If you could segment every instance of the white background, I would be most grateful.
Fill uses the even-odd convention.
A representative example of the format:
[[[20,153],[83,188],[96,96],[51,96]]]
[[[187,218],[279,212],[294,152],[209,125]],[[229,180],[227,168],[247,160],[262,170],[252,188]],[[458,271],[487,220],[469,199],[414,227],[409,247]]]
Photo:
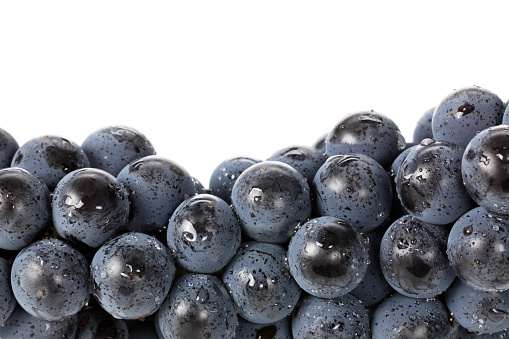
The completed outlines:
[[[87,135],[102,127],[119,124],[132,127],[147,135],[159,154],[176,161],[207,186],[212,170],[222,161],[233,156],[242,155],[265,159],[277,150],[290,145],[309,145],[332,128],[347,113],[372,109],[391,117],[400,127],[407,141],[411,141],[415,124],[423,112],[439,103],[441,99],[455,88],[478,85],[496,93],[505,101],[509,98],[509,15],[508,8],[500,2],[430,1],[424,2],[356,1],[341,2],[315,1],[181,1],[177,2],[129,1],[116,2],[104,1],[0,2],[0,127],[12,134],[20,144],[40,135],[57,134],[81,144]]]

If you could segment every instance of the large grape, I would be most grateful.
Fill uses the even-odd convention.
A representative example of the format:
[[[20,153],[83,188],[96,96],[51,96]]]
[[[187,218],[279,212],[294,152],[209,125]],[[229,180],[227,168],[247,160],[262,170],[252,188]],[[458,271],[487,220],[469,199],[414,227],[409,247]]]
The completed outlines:
[[[446,251],[448,230],[443,227],[425,223],[407,214],[395,221],[385,233],[380,246],[380,264],[386,279],[395,290],[406,296],[417,298],[430,298],[436,296],[446,290],[455,278],[454,272],[450,266]]]
[[[501,124],[504,110],[504,104],[498,96],[490,91],[477,86],[472,86],[455,90],[449,94],[436,106],[432,120],[432,125],[433,139],[437,141],[442,141],[456,144],[463,148],[467,145],[470,140],[479,132],[489,127]]]
[[[475,205],[463,184],[461,173],[461,160],[464,149],[448,142],[436,142],[431,139],[424,139],[420,144],[412,149],[402,163],[398,171],[396,179],[396,186],[399,198],[404,208],[411,214],[424,222],[436,225],[444,225],[452,223],[464,213]]]
[[[169,248],[173,250],[178,264],[190,272],[205,273],[212,273],[221,269],[231,260],[241,243],[241,231],[240,224],[231,207],[223,200],[215,196],[207,194],[198,194],[184,201],[174,212],[169,222],[167,233],[167,241]]]
[[[507,215],[509,215],[509,172],[509,125],[502,125],[486,129],[475,135],[468,144],[463,155],[462,162],[462,176],[467,190],[476,203],[493,213]]]
[[[29,245],[18,254],[13,262],[11,274],[11,285],[17,301],[27,312],[41,319],[52,321],[62,320],[79,312],[89,299],[90,281],[90,274],[88,262],[82,254],[61,240],[55,239],[43,239]]]
[[[334,216],[348,221],[363,232],[368,232],[380,225],[390,215],[393,197],[391,180],[384,168],[373,159],[365,155],[360,154],[356,155],[338,155],[330,157],[318,171],[314,179],[313,191],[316,195],[316,213],[321,216]]]
[[[241,246],[240,250],[223,271],[222,280],[236,305],[240,315],[249,321],[262,324],[272,323],[282,319],[292,312],[299,299],[301,292],[300,288],[291,275],[284,249],[281,245],[258,242],[247,242]]]
[[[456,221],[449,234],[447,249],[449,259],[451,266],[462,281],[475,289],[494,292],[508,290],[509,286],[509,219],[505,217],[500,217],[489,214],[483,207],[477,207],[467,212]]]
[[[54,226],[59,235],[64,239],[94,248],[98,247],[113,236],[121,231],[128,219],[129,213],[129,203],[127,191],[121,183],[109,173],[99,169],[86,168],[74,171],[64,177],[57,185],[53,195],[52,213]]]
[[[294,315],[292,321],[292,333],[294,339],[323,338],[331,338],[370,339],[370,326],[368,313],[366,308],[361,301],[349,294],[343,296],[331,299],[321,298],[310,296],[304,297]]]
[[[458,329],[458,325],[449,321],[449,314],[447,308],[438,300],[434,298],[430,299],[414,299],[397,293],[383,300],[377,307],[374,312],[371,323],[372,339],[397,339],[402,338],[425,339],[433,338],[448,339],[456,338],[456,333]]]
[[[11,134],[4,130],[0,128],[0,169],[10,167],[14,153],[18,150],[19,146],[17,142]]]
[[[454,284],[446,291],[445,296],[446,304],[452,314],[462,327],[478,333],[496,333],[509,328],[509,291],[500,292],[500,293],[481,291],[475,289],[461,282],[461,280],[456,280]]]
[[[74,142],[64,138],[56,136],[43,136],[31,139],[21,146],[16,152],[11,163],[11,167],[20,167],[25,169],[42,179],[51,191],[52,191],[60,180],[67,174],[77,169],[81,168],[90,167],[90,163],[86,155],[78,144]]]
[[[42,233],[51,225],[51,201],[50,192],[44,182],[36,176],[21,168],[6,168],[0,170],[0,248],[8,250],[19,250],[29,245]]]
[[[345,154],[362,154],[373,158],[385,168],[388,168],[397,156],[404,148],[406,144],[405,140],[398,127],[391,119],[384,115],[373,111],[364,111],[349,114],[337,123],[326,139],[326,153],[329,157],[334,155]]]
[[[315,296],[325,298],[332,298],[348,293],[359,284],[367,268],[368,254],[361,234],[350,224],[338,218],[326,216],[310,220],[303,225],[292,238],[288,248],[288,262],[292,274],[299,286],[308,293]]]
[[[234,184],[232,191],[232,204],[241,222],[242,230],[251,238],[258,241],[274,243],[285,243],[289,240],[298,224],[306,221],[311,214],[310,191],[306,179],[296,170],[287,164],[276,161],[264,161],[251,166],[242,173]]]
[[[138,319],[147,317],[156,312],[167,296],[175,275],[175,268],[173,260],[167,248],[154,237],[141,233],[131,232],[119,236],[107,242],[99,248],[92,260],[91,267],[92,272],[93,294],[101,306],[109,313],[117,319]]]
[[[81,146],[88,158],[90,162],[91,167],[101,169],[115,176],[127,165],[131,162],[140,158],[156,154],[153,146],[146,136],[135,129],[123,126],[112,126],[100,129],[90,134],[83,142]]]
[[[126,225],[127,231],[144,232],[148,232],[165,231],[170,217],[176,208],[187,198],[195,194],[196,190],[193,179],[189,173],[182,167],[173,161],[160,156],[153,155],[141,158],[132,162],[121,170],[117,177],[118,180],[124,184],[128,191],[131,204],[130,207],[130,216]]]
[[[221,281],[214,276],[205,274],[186,274],[176,279],[167,299],[158,312],[156,320],[165,339],[177,339],[184,338],[188,339],[211,338],[232,338],[237,327],[237,315],[233,302]]]

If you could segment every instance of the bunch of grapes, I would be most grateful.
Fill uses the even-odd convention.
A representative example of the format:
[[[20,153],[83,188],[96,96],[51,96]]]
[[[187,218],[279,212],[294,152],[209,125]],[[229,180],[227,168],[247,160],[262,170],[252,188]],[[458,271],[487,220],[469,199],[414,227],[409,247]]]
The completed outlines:
[[[104,128],[89,135],[81,145],[59,136],[39,136],[20,146],[10,134],[0,129],[0,338],[462,338],[506,338],[509,321],[509,108],[496,94],[475,86],[452,91],[435,107],[425,112],[415,128],[413,142],[406,142],[396,124],[387,116],[370,110],[347,115],[311,146],[287,146],[264,160],[247,157],[226,159],[215,168],[207,188],[176,162],[157,154],[147,137],[135,129],[119,126]]]

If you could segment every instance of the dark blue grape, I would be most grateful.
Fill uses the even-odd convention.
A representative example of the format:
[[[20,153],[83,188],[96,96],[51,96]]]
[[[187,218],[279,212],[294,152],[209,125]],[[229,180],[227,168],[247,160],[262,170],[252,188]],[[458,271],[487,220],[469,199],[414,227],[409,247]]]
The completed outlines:
[[[44,136],[31,139],[24,144],[16,151],[11,164],[12,167],[20,167],[25,169],[42,179],[51,191],[55,188],[58,182],[67,174],[77,169],[82,168],[90,167],[89,161],[86,155],[78,144],[67,139],[56,136]]]
[[[10,278],[11,274],[11,267],[9,263],[4,259],[0,257],[0,325],[6,321],[12,313],[17,303],[12,291]]]
[[[432,120],[433,114],[435,110],[435,107],[427,110],[423,114],[418,121],[414,129],[413,136],[413,143],[417,145],[421,143],[422,140],[429,138],[433,139],[432,124]]]
[[[233,338],[237,325],[237,317],[234,305],[228,293],[219,279],[212,275],[200,274],[186,274],[176,279],[167,299],[158,312],[156,319],[164,339],[177,339],[184,338],[188,339],[209,338]]]
[[[44,182],[39,178],[25,170],[20,168],[6,168],[0,170],[0,248],[8,250],[20,250],[34,241],[36,237],[46,230],[51,223],[51,201],[50,192]]]
[[[26,312],[22,307],[18,305],[9,319],[0,326],[0,338],[31,339],[35,338],[40,339],[71,338],[75,338],[78,325],[77,314],[75,314],[62,320],[56,321],[49,321],[38,318]]]
[[[346,294],[338,298],[328,299],[320,298],[312,296],[307,296],[303,298],[292,320],[292,331],[294,339],[323,338],[344,338],[355,339],[359,338],[370,339],[370,327],[369,318],[367,310],[361,301],[349,294]]]
[[[334,216],[348,221],[363,232],[368,232],[380,225],[389,216],[392,204],[393,196],[391,180],[388,174],[381,165],[366,155],[359,154],[357,155],[337,155],[329,158],[317,173],[314,179],[313,191],[316,195],[316,213],[321,216]]]
[[[214,170],[210,178],[209,186],[213,194],[221,198],[229,204],[231,204],[231,195],[233,186],[237,179],[244,170],[255,164],[260,162],[260,160],[248,157],[233,157],[235,158],[228,159],[220,163]]]
[[[393,293],[395,292],[386,280],[380,265],[380,244],[386,229],[382,226],[374,231],[363,235],[367,241],[368,255],[368,263],[365,274],[359,283],[350,293],[354,296],[359,299],[368,307],[369,307],[378,303]]]
[[[359,232],[350,224],[338,218],[326,216],[310,220],[303,225],[291,239],[288,249],[288,261],[292,275],[301,288],[311,295],[324,298],[332,298],[348,293],[359,284],[367,267],[368,255],[364,240]]]
[[[0,169],[10,167],[11,165],[12,159],[17,150],[18,150],[19,146],[17,142],[11,134],[4,130],[0,128]]]
[[[258,242],[248,242],[242,245],[240,250],[223,271],[222,280],[238,309],[239,314],[247,320],[255,323],[266,324],[275,322],[287,316],[292,312],[300,297],[301,290],[291,275],[284,249],[281,245]]]
[[[380,245],[380,264],[384,275],[390,285],[398,292],[406,296],[416,298],[430,298],[436,296],[446,290],[456,277],[449,263],[446,252],[448,231],[443,227],[425,223],[409,215],[397,219],[387,230]]]
[[[403,161],[399,169],[396,179],[396,186],[399,198],[404,208],[411,214],[424,222],[436,225],[444,225],[452,223],[464,213],[475,205],[463,184],[461,173],[461,160],[463,153],[463,148],[446,142],[436,142],[431,139],[424,139],[421,144],[412,149]]]
[[[122,230],[128,219],[129,213],[129,203],[127,191],[121,183],[111,174],[99,169],[86,168],[74,171],[67,175],[57,184],[53,196],[52,214],[54,227],[60,236],[65,239],[78,244],[84,244],[93,248],[98,247]]]
[[[389,118],[382,114],[371,111],[365,111],[350,114],[337,123],[326,139],[326,152],[329,157],[334,155],[347,154],[362,154],[373,158],[385,168],[388,168],[397,156],[404,148],[406,144],[404,138],[396,124]]]
[[[126,225],[127,230],[139,232],[152,232],[164,230],[165,231],[171,215],[178,206],[181,203],[187,198],[195,194],[196,190],[194,182],[190,174],[182,167],[176,163],[163,157],[153,155],[142,158],[133,162],[128,165],[118,174],[117,179],[124,184],[128,191],[131,204],[130,207],[130,218]]]
[[[237,330],[233,338],[238,339],[285,339],[292,338],[290,317],[286,317],[276,322],[267,324],[258,324],[248,321],[241,317],[238,317],[238,325]]]
[[[449,320],[449,314],[447,309],[441,302],[434,298],[428,299],[417,299],[404,296],[397,292],[380,303],[375,310],[371,323],[372,339],[379,339],[413,338],[418,339],[441,338],[439,339],[455,338],[458,330],[458,325]]]
[[[18,302],[27,312],[41,319],[53,321],[61,320],[77,313],[85,305],[89,298],[90,282],[89,277],[90,273],[88,262],[82,254],[59,239],[43,239],[31,244],[23,249],[16,257],[12,265],[11,282],[13,292]]]
[[[313,143],[312,147],[324,154],[326,153],[326,140],[329,134],[329,132],[327,132],[320,137]]]
[[[297,171],[287,164],[274,161],[265,161],[251,166],[242,173],[234,184],[232,191],[232,204],[241,222],[242,230],[252,239],[265,242],[276,243],[286,243],[292,235],[296,226],[308,219],[311,213],[310,192],[306,179]]]
[[[486,129],[475,135],[468,144],[463,155],[462,162],[462,176],[467,190],[476,203],[485,208],[489,211],[498,214],[509,215],[509,125],[501,125]]]
[[[393,179],[395,183],[395,181],[397,176],[397,174],[401,165],[407,156],[417,145],[413,145],[408,147],[399,154],[394,161],[391,166],[390,171],[390,175]]]
[[[494,333],[502,331],[509,328],[509,291],[499,292],[501,293],[489,292],[476,290],[469,286],[463,283],[459,279],[445,292],[445,298],[446,304],[453,316],[459,323],[463,327],[470,331],[478,333]]]
[[[127,165],[131,162],[140,158],[151,155],[155,155],[156,153],[151,143],[145,135],[134,129],[122,126],[111,126],[96,131],[89,135],[82,144],[81,147],[86,154],[90,162],[91,167],[101,169],[115,176]]]
[[[481,131],[489,127],[501,124],[504,110],[504,104],[500,98],[495,94],[487,90],[477,86],[473,86],[455,90],[446,96],[436,107],[433,115],[432,124],[433,135],[435,140],[448,142],[456,144],[464,148],[477,132]]]
[[[141,233],[131,232],[119,236],[107,242],[99,248],[92,260],[91,266],[93,289],[93,295],[104,309],[116,318],[121,319],[138,319],[147,317],[156,312],[167,296],[175,275],[175,268],[173,260],[166,247],[154,237]]]
[[[169,248],[173,250],[179,265],[191,272],[204,273],[212,273],[221,269],[231,260],[241,243],[241,231],[240,224],[231,207],[223,200],[215,196],[207,194],[198,194],[184,201],[174,212],[169,222],[167,233],[167,241]]]
[[[271,155],[267,160],[270,161],[279,161],[287,164],[294,168],[306,178],[309,185],[311,185],[315,175],[319,168],[322,166],[326,159],[325,154],[312,147],[306,146],[293,146],[291,147],[287,147],[280,150]]]
[[[447,247],[450,264],[461,280],[466,284],[476,289],[495,292],[509,290],[509,249],[508,245],[509,227],[509,219],[490,215],[484,208],[478,207],[466,213],[456,221],[449,234]]]
[[[113,318],[110,314],[105,311],[98,306],[93,306],[91,307],[86,307],[78,313],[78,330],[75,339],[102,339],[100,338],[109,339],[125,339],[129,338],[129,332],[126,323],[122,320]]]

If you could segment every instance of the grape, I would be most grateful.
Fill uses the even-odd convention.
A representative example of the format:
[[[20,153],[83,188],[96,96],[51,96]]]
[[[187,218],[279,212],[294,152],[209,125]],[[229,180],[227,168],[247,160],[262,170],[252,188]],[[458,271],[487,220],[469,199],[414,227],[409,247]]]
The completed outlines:
[[[349,292],[359,284],[366,270],[368,255],[362,236],[352,225],[338,218],[326,216],[310,220],[303,225],[291,239],[288,249],[288,261],[292,275],[301,288],[311,295],[324,298],[331,298],[340,296]]]
[[[0,248],[8,250],[19,250],[30,244],[42,233],[46,230],[51,223],[51,201],[50,192],[44,182],[36,176],[21,168],[6,168],[0,170]]]
[[[458,330],[458,326],[450,322],[447,308],[441,302],[434,298],[428,299],[415,299],[396,293],[380,303],[375,310],[371,323],[372,339],[380,339],[413,338],[417,339],[440,338],[440,339],[455,338]]]
[[[430,298],[436,296],[446,290],[456,277],[450,265],[446,252],[448,231],[443,227],[427,224],[407,214],[395,221],[387,230],[380,244],[380,264],[384,275],[390,285],[398,292],[408,297],[421,298]]]
[[[421,141],[427,138],[433,139],[432,124],[432,119],[435,108],[434,107],[424,112],[420,119],[418,121],[414,129],[413,138],[413,143],[417,145],[421,143]]]
[[[316,213],[320,216],[334,216],[348,221],[363,232],[369,232],[381,224],[389,215],[391,208],[393,196],[391,180],[388,174],[383,167],[370,157],[359,154],[357,155],[338,155],[330,157],[318,171],[314,179],[313,191],[316,195]]]
[[[509,215],[509,198],[507,194],[509,191],[509,125],[501,125],[486,129],[475,135],[466,148],[462,160],[462,176],[467,190],[476,203],[485,208],[489,211],[498,214]]]
[[[264,324],[272,323],[282,319],[292,312],[300,297],[301,290],[289,272],[289,268],[284,248],[279,245],[260,242],[248,242],[243,244],[237,254],[223,270],[222,280],[238,309],[239,314],[247,320],[255,323]]]
[[[325,155],[326,151],[326,140],[328,136],[329,133],[327,132],[320,137],[313,143],[312,147],[319,151],[323,154]]]
[[[209,194],[198,194],[184,201],[174,212],[169,222],[167,233],[167,240],[169,248],[173,250],[176,256],[177,263],[188,271],[200,273],[212,273],[221,269],[231,260],[241,243],[241,233],[240,224],[232,209],[224,200]]]
[[[12,291],[11,286],[10,278],[11,272],[11,267],[5,259],[0,257],[0,325],[6,321],[13,312],[15,307],[17,303]]]
[[[509,291],[499,292],[499,293],[476,290],[469,286],[463,283],[458,279],[445,293],[446,304],[450,311],[461,326],[470,331],[478,333],[494,333],[502,331],[509,327]]]
[[[19,146],[17,142],[11,134],[4,130],[0,128],[0,169],[10,167],[13,157],[17,150],[18,150]]]
[[[463,148],[446,142],[436,142],[431,139],[424,139],[421,144],[412,149],[402,163],[399,169],[396,179],[396,188],[403,207],[412,215],[424,222],[436,225],[446,225],[452,223],[464,213],[475,206],[463,184],[461,174],[461,158],[463,154]]]
[[[14,295],[19,304],[30,314],[42,319],[52,321],[62,320],[79,312],[89,299],[89,266],[85,257],[79,252],[61,240],[55,239],[44,239],[35,242],[23,249],[16,257],[12,265],[11,278],[11,283]]]
[[[270,161],[279,161],[287,164],[291,166],[295,169],[307,179],[309,185],[311,185],[315,175],[319,168],[322,166],[326,159],[325,154],[314,148],[306,146],[295,146],[291,147],[287,147],[280,150],[271,155],[267,160]]]
[[[90,167],[89,161],[86,155],[78,144],[67,139],[56,136],[43,136],[31,139],[24,144],[16,151],[11,164],[12,167],[19,167],[23,168],[42,179],[48,187],[50,191],[53,191],[58,182],[67,174],[77,169],[82,168]]]
[[[236,333],[233,338],[238,339],[285,339],[292,338],[291,329],[290,317],[286,317],[276,322],[267,324],[258,324],[248,321],[241,317],[238,317],[238,325]]]
[[[201,274],[186,274],[176,279],[167,299],[158,312],[156,319],[164,339],[173,339],[184,338],[188,339],[199,338],[233,338],[237,325],[237,316],[233,302],[219,279],[211,275]]]
[[[134,129],[122,126],[110,126],[96,131],[90,134],[84,141],[81,146],[88,158],[92,167],[104,170],[114,176],[117,176],[122,169],[131,162],[140,158],[151,155],[155,155],[156,153],[152,145],[145,135]]]
[[[322,338],[348,338],[352,339],[357,338],[370,338],[370,324],[367,310],[361,301],[349,294],[343,296],[331,299],[327,299],[310,296],[304,297],[294,315],[292,322],[292,331],[294,339]]]
[[[239,176],[232,189],[232,205],[240,220],[242,229],[250,238],[259,241],[274,243],[284,243],[288,242],[293,233],[294,229],[298,224],[307,220],[311,214],[310,191],[306,179],[297,171],[287,164],[274,161],[264,161],[251,166]]]
[[[359,283],[350,293],[354,296],[359,299],[368,307],[375,305],[393,293],[393,289],[384,277],[382,269],[380,265],[380,247],[381,241],[385,232],[385,227],[380,227],[373,231],[364,235],[365,239],[367,239],[368,259],[369,264],[367,266],[366,271],[362,279]]]
[[[504,104],[500,98],[495,94],[487,90],[477,86],[473,86],[455,90],[449,94],[436,106],[432,120],[432,129],[434,140],[447,142],[456,144],[462,148],[466,147],[468,143],[477,133],[489,127],[501,124],[504,110]]]
[[[144,232],[148,232],[165,231],[171,215],[176,208],[187,198],[195,194],[196,190],[194,182],[189,173],[182,167],[174,162],[163,157],[152,155],[134,161],[122,169],[117,178],[128,190],[130,202],[130,216],[126,225],[127,231]]]
[[[0,327],[0,338],[5,338],[30,339],[34,338],[41,339],[68,338],[75,338],[77,331],[78,323],[77,318],[77,314],[72,315],[59,321],[51,321],[38,318],[26,312],[23,308],[18,305],[11,316]]]
[[[175,268],[173,260],[166,247],[154,237],[142,233],[130,232],[119,236],[107,242],[98,249],[91,262],[92,273],[93,295],[103,308],[114,317],[118,319],[138,319],[147,317],[156,312],[166,297],[175,276]]]
[[[61,237],[80,245],[84,244],[93,248],[98,247],[117,233],[121,231],[128,219],[129,213],[129,202],[126,188],[114,177],[105,171],[98,169],[87,168],[73,171],[67,175],[57,184],[53,196],[52,214],[54,227]]]
[[[371,111],[364,111],[350,114],[337,123],[326,139],[326,154],[330,157],[334,155],[347,154],[362,154],[370,157],[374,159],[385,168],[388,168],[397,156],[404,148],[406,144],[404,138],[396,124],[385,115]]]
[[[105,311],[98,306],[94,306],[92,307],[87,307],[81,310],[78,314],[78,329],[75,339],[97,339],[101,338],[122,339],[126,339],[130,337],[126,323],[122,320],[113,318],[110,314]]]
[[[453,226],[449,235],[447,247],[449,261],[457,276],[467,285],[479,290],[495,292],[509,290],[509,249],[508,245],[509,219],[490,215],[484,208],[478,207],[469,211],[459,218]]]
[[[220,163],[214,170],[210,178],[209,186],[213,194],[221,198],[229,204],[231,204],[231,195],[233,186],[237,179],[244,170],[255,164],[260,162],[260,160],[248,157],[233,157],[235,158],[228,159]]]

